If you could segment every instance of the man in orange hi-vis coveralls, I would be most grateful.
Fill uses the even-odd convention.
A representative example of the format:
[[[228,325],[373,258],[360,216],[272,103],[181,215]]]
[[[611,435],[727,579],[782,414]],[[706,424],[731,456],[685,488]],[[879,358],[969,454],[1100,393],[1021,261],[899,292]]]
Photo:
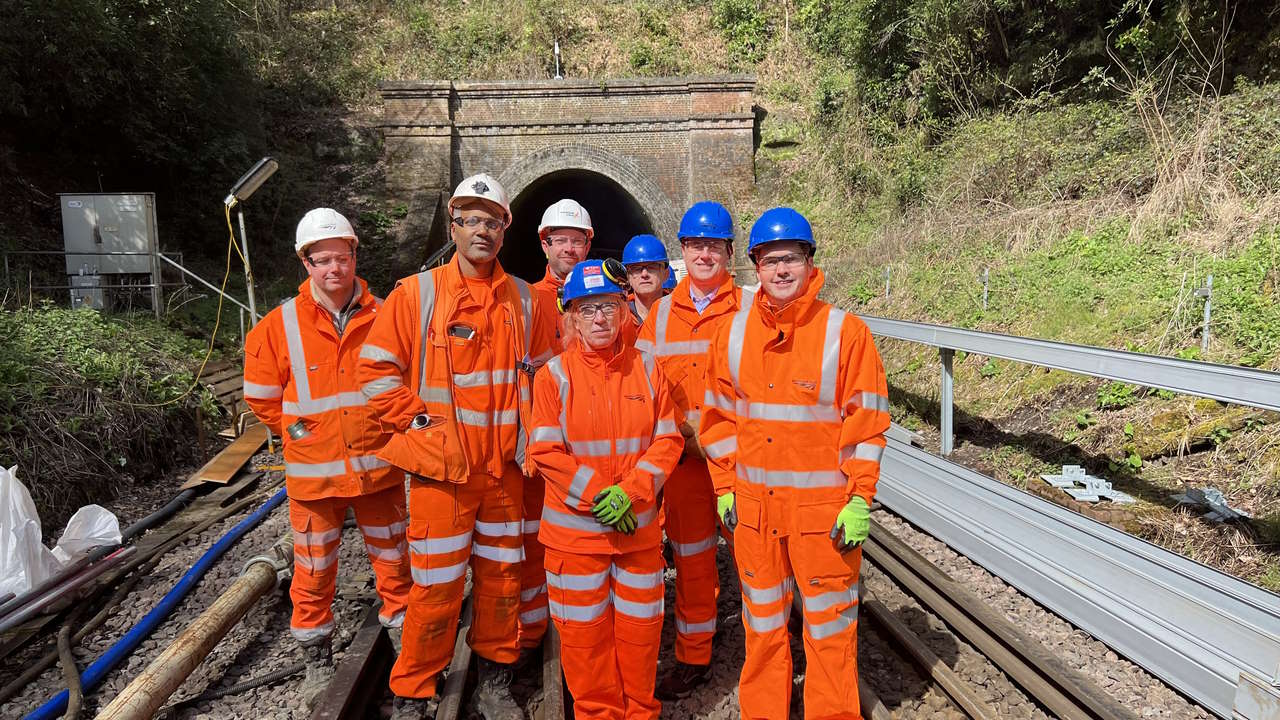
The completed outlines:
[[[475,711],[489,720],[521,720],[524,715],[511,696],[512,665],[518,656],[517,619],[521,585],[523,457],[531,413],[532,372],[551,355],[549,324],[542,321],[530,286],[504,272],[497,259],[511,216],[505,191],[494,178],[482,173],[462,180],[448,203],[456,254],[449,264],[402,279],[388,297],[362,351],[358,374],[364,393],[392,435],[378,456],[410,474],[408,538],[412,580],[402,650],[390,676],[397,718],[420,718],[433,710],[439,677],[452,656],[468,564],[472,566],[474,618],[468,640],[478,657],[479,684],[472,700]]]
[[[574,715],[581,720],[657,719],[662,705],[653,696],[664,609],[663,563],[655,496],[679,458],[683,444],[668,386],[654,359],[623,343],[621,325],[629,321],[622,288],[610,279],[600,260],[589,260],[576,265],[564,284],[563,307],[569,318],[566,352],[554,357],[536,377],[534,387],[534,425],[530,435],[530,453],[546,481],[546,499],[539,538],[545,546],[545,569],[551,616],[560,635],[563,673],[574,700]]]
[[[856,640],[861,543],[868,535],[870,506],[876,490],[889,420],[886,376],[870,332],[860,319],[816,299],[824,278],[813,262],[815,244],[808,220],[790,208],[775,208],[765,212],[751,229],[748,250],[762,286],[713,342],[700,439],[711,464],[719,513],[733,537],[742,593],[746,656],[740,679],[739,702],[743,719],[787,718],[792,685],[792,664],[788,640],[788,620],[794,593],[799,591],[804,620],[803,641],[807,662],[804,696],[805,718],[859,718]]]
[[[295,297],[269,313],[245,338],[244,396],[251,409],[272,432],[282,438],[291,523],[294,531],[295,569],[290,591],[293,602],[292,633],[302,646],[307,665],[306,692],[309,703],[333,675],[331,640],[340,535],[348,506],[354,509],[377,580],[377,588],[383,602],[379,617],[384,627],[399,628],[403,621],[410,584],[405,532],[406,511],[403,474],[375,456],[388,437],[366,403],[356,379],[357,355],[376,317],[380,302],[356,274],[357,237],[347,219],[330,208],[309,211],[297,226],[295,249],[309,276]]]
[[[533,285],[542,314],[553,327],[555,353],[562,350],[557,295],[572,268],[587,257],[594,233],[590,215],[584,207],[573,199],[562,199],[545,209],[538,228],[540,242],[547,259],[545,277]],[[522,652],[521,665],[529,660],[545,635],[548,615],[546,582],[543,567],[543,548],[538,539],[545,481],[535,473],[526,478],[524,490],[524,540],[525,560],[522,575],[519,639]]]
[[[666,486],[663,500],[664,530],[672,546],[676,576],[676,664],[657,686],[658,698],[672,700],[688,696],[710,677],[712,642],[716,628],[719,585],[716,558],[718,540],[713,489],[707,464],[696,437],[702,410],[708,348],[716,333],[738,311],[742,291],[735,286],[727,265],[732,255],[733,225],[729,211],[717,203],[705,201],[694,204],[682,218],[678,232],[688,276],[649,311],[635,346],[654,355],[671,384],[679,424],[686,439],[685,453]]]

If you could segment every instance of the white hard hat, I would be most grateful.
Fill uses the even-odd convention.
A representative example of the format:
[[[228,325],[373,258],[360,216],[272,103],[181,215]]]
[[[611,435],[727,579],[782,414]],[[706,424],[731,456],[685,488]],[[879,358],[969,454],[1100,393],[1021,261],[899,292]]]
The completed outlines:
[[[549,207],[544,211],[539,229],[539,236],[544,237],[547,230],[554,228],[576,228],[585,231],[588,239],[593,238],[594,232],[589,213],[583,206],[573,199],[561,199]]]
[[[305,257],[305,249],[313,244],[326,239],[348,239],[353,249],[358,246],[358,239],[351,224],[345,216],[330,208],[316,208],[307,212],[298,224],[295,239],[295,250],[299,257]]]
[[[466,178],[457,186],[448,203],[448,209],[451,216],[458,201],[472,198],[485,200],[499,205],[503,209],[505,226],[510,226],[512,219],[508,198],[505,190],[499,182],[487,173],[480,173]]]

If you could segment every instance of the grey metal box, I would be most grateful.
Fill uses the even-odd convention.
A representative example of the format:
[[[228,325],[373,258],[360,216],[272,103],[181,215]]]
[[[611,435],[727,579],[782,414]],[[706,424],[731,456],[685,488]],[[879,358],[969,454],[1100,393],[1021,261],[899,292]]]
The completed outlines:
[[[148,254],[104,256],[75,253],[104,253],[117,252],[154,253],[158,245],[154,193],[133,193],[127,194],[93,193],[78,194],[60,193],[67,275],[78,275],[83,268],[86,274],[152,273],[153,258]]]

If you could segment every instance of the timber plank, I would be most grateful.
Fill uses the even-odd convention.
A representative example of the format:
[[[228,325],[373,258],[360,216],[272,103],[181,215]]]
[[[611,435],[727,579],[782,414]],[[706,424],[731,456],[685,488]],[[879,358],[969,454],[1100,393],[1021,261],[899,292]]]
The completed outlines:
[[[183,484],[182,488],[192,487],[209,482],[225,485],[230,482],[253,455],[266,443],[268,435],[266,427],[261,425],[255,425],[249,427],[237,438],[195,473]]]

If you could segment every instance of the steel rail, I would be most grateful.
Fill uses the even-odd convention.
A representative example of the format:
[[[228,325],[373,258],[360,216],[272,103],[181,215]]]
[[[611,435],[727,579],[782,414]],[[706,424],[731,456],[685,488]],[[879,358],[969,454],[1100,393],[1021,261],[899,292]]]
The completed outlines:
[[[1223,719],[1260,720],[1280,718],[1280,596],[901,442],[893,433],[888,438],[876,497],[886,507],[1003,579],[1034,600],[1116,650]]]
[[[927,345],[947,350],[958,350],[1191,395],[1209,398],[1240,405],[1280,411],[1280,373],[1244,367],[1188,360],[1035,339],[870,316],[860,316],[874,335]]]

